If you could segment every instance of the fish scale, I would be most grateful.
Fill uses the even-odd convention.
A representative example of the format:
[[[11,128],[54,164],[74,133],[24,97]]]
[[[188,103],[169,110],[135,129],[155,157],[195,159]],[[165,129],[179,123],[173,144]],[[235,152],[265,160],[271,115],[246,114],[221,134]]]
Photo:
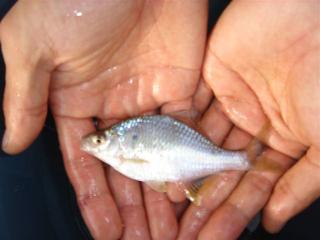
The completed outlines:
[[[163,115],[155,115],[134,118],[127,120],[115,125],[109,129],[91,134],[82,140],[82,149],[98,158],[111,166],[124,175],[133,179],[146,182],[164,182],[189,181],[207,176],[220,171],[229,170],[247,170],[250,164],[246,152],[242,151],[228,151],[220,148],[215,145],[207,138],[187,125],[173,118]],[[93,141],[98,138],[102,141]]]

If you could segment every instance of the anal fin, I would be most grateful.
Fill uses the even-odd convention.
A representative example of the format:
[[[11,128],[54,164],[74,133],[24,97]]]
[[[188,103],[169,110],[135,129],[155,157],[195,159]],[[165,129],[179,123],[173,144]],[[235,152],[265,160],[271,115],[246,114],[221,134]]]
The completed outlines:
[[[202,188],[204,184],[204,179],[200,179],[188,184],[184,184],[184,191],[186,195],[187,199],[188,199],[193,203],[196,205],[200,205],[200,203],[198,197],[199,193]]]

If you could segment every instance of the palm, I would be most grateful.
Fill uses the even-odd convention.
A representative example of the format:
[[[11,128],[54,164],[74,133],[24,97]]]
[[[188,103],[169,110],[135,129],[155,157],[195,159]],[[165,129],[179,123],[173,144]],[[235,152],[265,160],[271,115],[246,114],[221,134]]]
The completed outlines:
[[[262,160],[278,165],[279,169],[251,170],[243,176],[238,173],[229,173],[213,176],[210,190],[202,196],[204,205],[199,208],[192,206],[187,210],[181,222],[180,239],[193,239],[200,233],[200,239],[236,239],[251,218],[264,207],[273,191],[271,198],[264,211],[264,226],[271,231],[276,231],[291,217],[309,204],[318,196],[319,186],[318,174],[320,138],[318,122],[320,118],[319,73],[319,39],[317,35],[319,31],[319,5],[316,1],[310,2],[292,1],[291,5],[266,1],[235,1],[230,4],[217,23],[209,40],[203,71],[204,78],[221,104],[228,119],[221,114],[211,118],[212,124],[219,123],[221,133],[212,134],[212,140],[228,148],[236,148],[248,142],[248,136],[240,128],[262,140],[278,152],[268,149],[262,155]],[[295,158],[302,157],[289,171],[288,169],[294,163],[287,155]],[[301,156],[308,147],[306,155]],[[206,132],[213,131],[211,126]],[[306,184],[306,179],[310,179],[310,183]],[[229,118],[235,126],[228,122]],[[288,172],[281,178],[287,169]]]
[[[8,71],[5,99],[5,110],[8,132],[14,132],[19,122],[28,125],[21,142],[7,145],[6,151],[14,153],[20,151],[28,145],[40,130],[45,117],[48,99],[55,118],[66,169],[77,194],[82,213],[95,239],[118,239],[122,231],[117,205],[125,225],[123,239],[149,239],[148,227],[139,186],[136,182],[130,181],[112,170],[105,173],[103,166],[99,161],[81,152],[79,142],[82,136],[95,130],[91,119],[96,116],[101,120],[119,119],[160,109],[165,112],[187,110],[191,108],[191,99],[197,87],[203,55],[206,28],[205,1],[200,4],[192,1],[185,3],[180,2],[108,1],[92,1],[88,4],[77,0],[69,2],[47,0],[33,3],[22,1],[17,3],[2,22],[2,43]],[[155,193],[144,187],[145,202],[147,210],[152,238],[169,239],[176,235],[177,225],[171,205],[162,194]],[[18,108],[28,109],[28,118],[16,114]],[[22,84],[17,87],[13,82],[18,78]],[[32,94],[28,86],[35,86]],[[157,201],[156,213],[153,205]],[[15,46],[23,46],[21,51]],[[17,40],[16,35],[22,33]],[[170,225],[170,229],[162,228]],[[11,62],[12,57],[17,60]]]
[[[142,52],[139,46],[128,49],[119,49],[110,56],[111,52],[102,52],[98,59],[92,59],[98,62],[108,59],[99,69],[91,68],[86,77],[75,67],[62,72],[59,66],[53,75],[52,89],[50,98],[53,110],[56,115],[60,115],[80,118],[97,116],[102,119],[115,118],[122,118],[143,113],[144,112],[154,110],[166,103],[190,99],[196,89],[200,71],[201,51],[199,54],[197,46],[187,46],[183,53],[173,52],[171,48],[167,49],[163,47],[161,43],[152,43],[153,39],[146,40],[138,38],[129,43],[125,41],[123,44],[130,44],[131,46],[144,45],[143,41],[148,41],[146,45],[151,44],[153,49],[147,49]],[[174,55],[185,54],[195,55],[198,61],[181,62],[179,58],[175,59],[170,56]],[[65,63],[61,68],[67,67],[73,63]],[[178,44],[172,40],[172,46]],[[124,56],[128,56],[126,59],[120,59]],[[158,34],[153,38],[159,38]],[[165,38],[163,41],[168,42]]]
[[[66,123],[66,117],[71,119],[69,127],[73,118],[90,118],[95,116],[102,120],[118,119],[140,114],[145,112],[154,111],[165,105],[174,110],[185,110],[190,107],[191,98],[196,89],[199,76],[202,56],[202,50],[204,39],[202,34],[199,39],[197,31],[190,29],[184,29],[195,38],[190,42],[181,47],[182,35],[169,33],[176,26],[161,21],[161,9],[159,13],[154,12],[158,8],[154,8],[153,15],[147,16],[130,21],[130,34],[125,35],[129,27],[123,27],[123,32],[119,29],[119,37],[102,42],[108,45],[92,46],[98,51],[93,58],[84,54],[75,59],[71,56],[62,56],[61,59],[73,59],[60,65],[54,73],[50,99],[53,112],[57,120],[63,117],[63,122]],[[127,229],[125,236],[133,239],[136,234],[130,234],[130,228],[142,231],[148,228],[143,220],[144,214],[134,213],[135,217],[126,216],[122,213]],[[135,182],[117,176],[110,180],[110,185],[116,187],[130,185],[132,191],[137,188]],[[163,207],[157,205],[158,209],[165,213],[162,217],[156,216],[158,222],[155,228],[162,225],[162,221],[169,222],[174,220],[169,216],[164,216],[170,208],[167,203]],[[113,193],[118,204],[125,199],[130,205],[130,193],[123,194]],[[151,227],[151,232],[154,238],[159,234],[166,234],[161,237],[170,238],[174,235],[174,227],[171,232],[159,233]],[[147,15],[154,6],[148,6],[140,14]],[[95,221],[100,221],[101,212],[94,212]],[[79,71],[77,62],[84,62]],[[130,227],[130,219],[136,222]],[[90,191],[89,185],[86,191]],[[118,174],[112,172],[113,176]],[[110,31],[104,29],[106,33]],[[72,49],[69,54],[73,54]]]
[[[134,4],[123,15],[117,16],[118,7],[124,12],[122,5],[113,7],[116,18],[109,14],[101,21],[111,24],[97,24],[98,29],[90,28],[89,24],[93,21],[89,13],[83,12],[83,16],[79,17],[78,25],[73,25],[63,31],[50,37],[57,50],[56,54],[57,62],[61,61],[53,74],[51,97],[52,108],[55,114],[74,117],[90,117],[97,116],[101,118],[121,118],[156,109],[166,103],[173,101],[184,100],[192,96],[196,88],[200,70],[202,54],[203,36],[198,37],[199,30],[186,28],[176,32],[174,22],[168,22],[163,20],[162,6],[138,4],[134,0]],[[65,39],[72,38],[74,32],[86,32],[72,40],[72,46],[66,46]],[[191,35],[192,41],[188,41],[181,44],[185,34]],[[117,25],[113,21],[122,23],[118,29],[113,28]],[[113,31],[117,34],[109,34]]]
[[[282,17],[278,17],[279,11],[285,11],[287,6],[279,4],[280,9],[273,12],[273,4],[252,4],[252,2],[244,2],[236,4],[232,4],[221,19],[211,39],[205,69],[205,74],[209,83],[224,106],[228,115],[236,124],[254,135],[258,134],[264,124],[269,120],[272,127],[264,137],[270,146],[288,155],[297,157],[305,147],[319,142],[319,132],[314,132],[320,114],[316,109],[320,107],[319,95],[317,91],[317,71],[311,72],[310,69],[317,69],[319,52],[314,49],[319,45],[315,35],[317,19],[312,18],[313,14],[317,14],[317,9],[310,5],[306,7],[302,4],[300,9]],[[292,26],[293,14],[296,18],[309,16],[311,21],[303,21]],[[246,18],[234,18],[235,11],[243,11]],[[228,74],[228,79],[222,74]]]

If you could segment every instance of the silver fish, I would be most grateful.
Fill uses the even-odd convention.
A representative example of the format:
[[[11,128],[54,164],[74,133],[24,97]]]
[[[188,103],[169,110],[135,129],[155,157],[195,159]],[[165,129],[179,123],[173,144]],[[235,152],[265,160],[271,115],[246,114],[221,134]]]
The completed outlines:
[[[134,118],[119,123],[106,130],[94,133],[87,136],[82,140],[81,149],[108,164],[118,171],[122,174],[130,178],[148,183],[154,186],[154,183],[175,182],[189,182],[225,170],[247,170],[250,166],[250,160],[246,151],[229,151],[219,148],[204,136],[187,125],[168,116],[162,115],[153,115]]]

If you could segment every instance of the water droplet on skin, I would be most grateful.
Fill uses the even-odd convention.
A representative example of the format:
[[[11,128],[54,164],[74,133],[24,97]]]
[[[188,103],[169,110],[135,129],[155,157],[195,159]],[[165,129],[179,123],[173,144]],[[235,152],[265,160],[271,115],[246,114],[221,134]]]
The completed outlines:
[[[160,86],[160,84],[159,83],[155,81],[153,85],[152,86],[152,92],[154,96],[156,96],[160,95],[160,89],[161,91]]]
[[[130,205],[134,205],[135,203],[135,199],[134,194],[131,189],[130,186],[125,184],[122,189],[122,192],[125,197],[126,201],[127,204]],[[128,156],[129,158],[131,157],[129,156]]]
[[[135,235],[137,236],[141,236],[142,235],[140,231],[139,230],[135,230]]]
[[[105,217],[104,220],[108,223],[110,223],[111,222],[109,218],[107,217]]]
[[[89,185],[88,189],[90,198],[94,198],[94,197],[98,196],[99,189],[98,188],[95,180],[91,180],[89,184]]]
[[[236,205],[235,203],[236,208],[241,209],[242,209],[246,202],[246,199],[244,198],[240,198],[239,200],[238,198]]]
[[[199,221],[193,221],[190,226],[191,227],[189,227],[191,231],[195,231],[195,230],[199,229],[200,225],[201,226]]]
[[[73,12],[75,16],[79,17],[83,15],[83,13],[82,12],[78,10],[74,10]]]
[[[238,118],[239,119],[241,119],[243,121],[248,121],[248,118],[242,113],[235,108],[233,107],[227,107],[226,110],[227,113]]]
[[[87,162],[86,163],[86,158],[84,157],[80,157],[79,161],[84,168],[85,166]]]
[[[196,211],[195,216],[200,219],[204,217],[207,213],[208,212],[204,209],[199,209],[201,210]]]
[[[128,81],[128,82],[131,86],[133,83],[133,79],[131,77]]]
[[[106,70],[108,74],[111,74],[119,69],[119,67],[118,66],[115,66],[111,67]]]

